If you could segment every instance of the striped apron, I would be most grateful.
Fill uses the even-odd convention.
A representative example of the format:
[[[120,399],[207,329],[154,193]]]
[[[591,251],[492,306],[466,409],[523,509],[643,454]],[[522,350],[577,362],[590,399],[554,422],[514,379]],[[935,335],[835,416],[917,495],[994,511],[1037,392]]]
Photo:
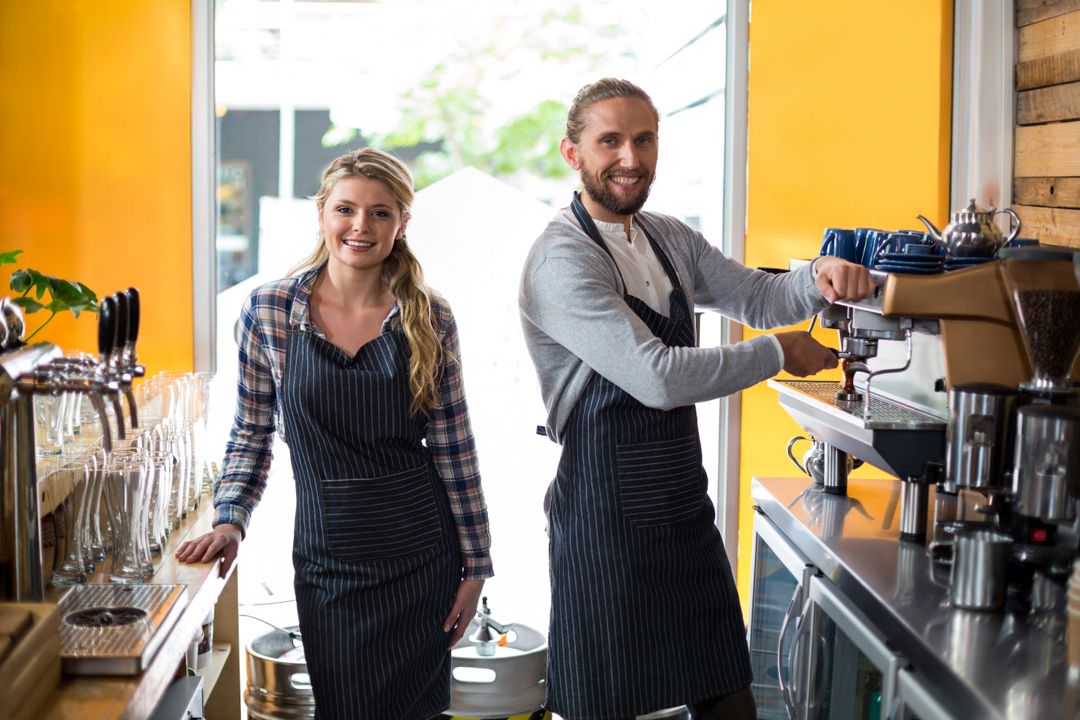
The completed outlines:
[[[298,616],[319,719],[324,720],[429,719],[449,706],[451,658],[442,625],[452,606],[462,575],[461,558],[447,495],[424,444],[427,421],[408,412],[411,399],[407,371],[409,349],[403,332],[385,330],[352,357],[308,328],[289,329],[283,407],[298,494],[293,555]]]
[[[550,573],[552,594],[548,663],[547,709],[567,718],[623,718],[718,697],[751,685],[751,668],[736,587],[708,497],[694,406],[665,411],[648,408],[600,375],[595,373],[563,429],[563,450],[555,479],[548,492]],[[639,298],[623,293],[631,310],[668,346],[696,345],[692,314],[675,270],[659,243],[641,226],[672,283],[670,318],[656,312]],[[586,234],[611,255],[576,194],[571,208]]]

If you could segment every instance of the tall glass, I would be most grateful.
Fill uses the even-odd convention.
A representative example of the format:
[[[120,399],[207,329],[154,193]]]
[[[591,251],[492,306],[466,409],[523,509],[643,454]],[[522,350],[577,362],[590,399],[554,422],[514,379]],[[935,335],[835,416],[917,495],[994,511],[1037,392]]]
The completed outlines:
[[[158,450],[148,452],[148,468],[151,486],[150,495],[150,516],[148,526],[148,541],[150,550],[154,554],[160,555],[167,540],[169,522],[168,511],[168,503],[171,487],[173,471],[173,456],[169,453]]]
[[[46,394],[42,393],[33,395],[33,401],[36,425],[36,441],[37,455],[42,456],[59,455],[63,449],[63,401],[61,395]]]
[[[87,466],[79,463],[72,463],[61,467],[54,481],[63,484],[64,498],[60,505],[63,521],[56,526],[57,545],[53,572],[50,579],[51,586],[61,588],[87,582],[85,563],[83,556],[83,525],[90,481],[90,471]]]
[[[171,456],[172,460],[169,466],[169,485],[167,499],[167,510],[168,526],[171,531],[179,527],[180,522],[185,515],[186,477],[184,473],[185,467],[181,465],[182,453],[182,445],[170,420],[166,418],[153,428],[153,439],[150,446],[151,450],[165,453]]]
[[[104,449],[98,447],[89,452],[85,464],[87,471],[87,487],[82,524],[83,531],[81,541],[83,545],[83,558],[86,572],[91,572],[96,568],[96,563],[104,560],[106,548],[111,548],[111,542],[103,542],[102,536],[111,536],[106,512],[101,512],[106,455]]]
[[[212,410],[211,403],[214,374],[206,372],[194,372],[193,376],[193,390],[195,398],[195,420],[194,453],[196,469],[194,477],[198,487],[196,500],[202,493],[212,491],[214,476],[211,463],[210,422]]]
[[[143,515],[143,496],[146,485],[146,466],[137,452],[113,453],[105,469],[105,494],[112,528],[113,550],[109,578],[110,582],[122,584],[142,583],[146,576],[144,559],[145,527],[142,523]]]

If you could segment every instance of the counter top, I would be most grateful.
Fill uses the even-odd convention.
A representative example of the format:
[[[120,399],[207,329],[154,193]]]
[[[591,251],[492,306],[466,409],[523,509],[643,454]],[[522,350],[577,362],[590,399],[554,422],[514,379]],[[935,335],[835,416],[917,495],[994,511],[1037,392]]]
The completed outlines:
[[[177,562],[173,553],[182,541],[210,531],[214,512],[209,497],[204,496],[198,510],[188,515],[177,530],[171,533],[163,556],[154,558],[156,571],[150,583],[181,583],[187,585],[187,605],[146,669],[139,676],[64,676],[59,687],[40,714],[47,720],[81,720],[85,718],[108,718],[131,719],[147,717],[157,704],[172,681],[182,669],[187,648],[207,615],[223,594],[232,593],[232,615],[236,615],[235,594],[235,563],[226,578],[219,577],[219,563],[185,564]],[[235,716],[239,717],[239,672],[237,648],[233,648],[221,681],[236,684],[233,694],[236,700]],[[99,567],[90,579],[93,584],[107,582],[105,567]],[[222,622],[238,622],[219,609],[215,614],[215,628]],[[58,602],[64,591],[50,588],[47,593],[47,601]]]
[[[887,480],[849,480],[848,497],[830,495],[815,489],[807,478],[754,478],[751,496],[760,509],[803,554],[874,623],[902,657],[941,692],[941,701],[959,717],[1016,718],[1060,717],[1067,693],[1065,643],[1060,640],[1065,616],[1060,612],[1047,616],[1014,612],[980,612],[950,607],[947,569],[932,561],[926,546],[899,541],[900,482]],[[964,510],[974,498],[962,498],[960,512]],[[933,509],[936,497],[931,487],[928,506]]]

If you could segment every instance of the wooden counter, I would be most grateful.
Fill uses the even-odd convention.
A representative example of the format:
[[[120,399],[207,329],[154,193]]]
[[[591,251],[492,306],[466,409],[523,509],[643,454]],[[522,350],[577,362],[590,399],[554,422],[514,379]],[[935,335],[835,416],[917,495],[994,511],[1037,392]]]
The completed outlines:
[[[210,530],[213,512],[210,496],[204,495],[196,512],[190,513],[178,529],[171,534],[163,556],[154,558],[156,571],[150,583],[181,583],[187,586],[187,604],[172,629],[144,672],[138,676],[93,677],[85,676],[64,676],[58,689],[42,709],[41,716],[47,720],[82,720],[89,718],[140,720],[150,715],[172,681],[186,673],[185,653],[211,608],[215,608],[214,621],[214,650],[208,670],[200,668],[199,674],[203,675],[207,718],[237,719],[241,717],[240,658],[238,623],[237,573],[235,563],[225,579],[218,576],[220,563],[186,564],[177,562],[173,555],[180,543]],[[99,567],[89,580],[93,583],[107,582],[106,567]],[[46,599],[57,603],[63,590],[49,589]]]

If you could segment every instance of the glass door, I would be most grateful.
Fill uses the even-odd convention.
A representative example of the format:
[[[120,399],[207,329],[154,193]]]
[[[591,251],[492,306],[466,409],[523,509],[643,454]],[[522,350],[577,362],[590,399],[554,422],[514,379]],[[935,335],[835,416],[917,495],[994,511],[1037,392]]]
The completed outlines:
[[[798,645],[796,635],[802,627],[803,610],[807,599],[804,576],[814,570],[795,546],[788,541],[764,514],[759,511],[755,514],[748,637],[753,675],[752,689],[757,706],[758,717],[762,720],[788,720],[790,708],[797,704],[793,695],[800,683],[793,681],[792,666],[804,666],[792,660]]]
[[[937,699],[930,689],[926,687],[925,681],[916,671],[906,668],[901,668],[898,673],[897,690],[897,708],[894,717],[898,720],[947,720],[953,717],[952,713],[948,712]]]
[[[849,599],[839,593],[826,578],[817,575],[809,581],[810,619],[809,663],[807,717],[816,720],[880,720],[890,717],[899,666],[899,657],[888,648],[883,637]]]

